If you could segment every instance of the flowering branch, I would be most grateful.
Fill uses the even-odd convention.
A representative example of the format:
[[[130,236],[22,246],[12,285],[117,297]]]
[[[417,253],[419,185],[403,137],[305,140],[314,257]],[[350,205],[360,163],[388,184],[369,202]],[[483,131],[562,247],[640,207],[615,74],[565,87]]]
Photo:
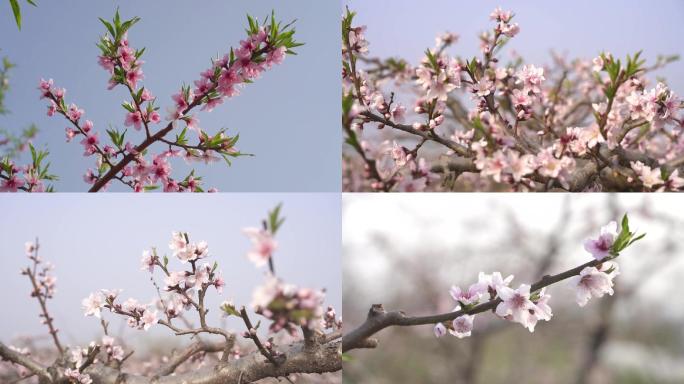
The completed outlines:
[[[577,301],[580,306],[584,306],[592,295],[600,297],[607,293],[613,295],[613,279],[618,273],[618,267],[614,261],[624,249],[644,237],[644,234],[638,235],[630,231],[627,215],[624,215],[619,234],[614,221],[602,229],[598,239],[585,241],[585,249],[593,255],[594,259],[576,267],[555,275],[546,275],[532,285],[521,284],[517,291],[508,287],[514,276],[503,279],[499,271],[489,275],[480,272],[479,281],[463,291],[458,287],[452,287],[450,294],[458,303],[454,311],[442,314],[423,316],[408,316],[402,311],[386,312],[380,303],[372,306],[365,322],[343,336],[343,352],[359,348],[375,348],[379,342],[371,337],[378,332],[390,326],[410,326],[436,324],[434,331],[438,338],[448,331],[459,338],[470,336],[473,325],[474,315],[491,310],[495,314],[503,319],[520,323],[532,332],[538,320],[550,320],[552,313],[548,303],[551,296],[545,293],[544,288],[569,278],[577,291]],[[489,297],[488,301],[480,302],[483,296]]]
[[[120,290],[102,290],[92,293],[81,302],[85,315],[98,317],[105,333],[100,342],[91,342],[87,348],[63,348],[56,336],[57,332],[47,311],[43,298],[53,297],[55,279],[47,274],[48,268],[38,271],[41,262],[37,254],[37,244],[26,244],[26,251],[34,266],[23,271],[31,280],[60,356],[52,365],[46,366],[28,357],[28,350],[15,350],[0,343],[0,357],[28,369],[46,383],[100,384],[119,383],[124,374],[128,383],[166,383],[173,384],[238,383],[249,382],[268,377],[288,376],[293,373],[322,373],[340,371],[341,323],[331,306],[325,312],[322,307],[324,296],[323,291],[297,287],[284,283],[269,272],[265,285],[256,288],[251,306],[257,315],[271,322],[268,328],[269,339],[260,338],[257,332],[262,321],[253,323],[243,305],[238,311],[233,303],[225,300],[219,308],[223,316],[235,316],[242,319],[247,330],[242,334],[256,345],[257,351],[250,353],[241,353],[235,344],[235,334],[220,327],[211,326],[207,318],[206,295],[214,288],[220,295],[225,284],[216,262],[212,265],[204,261],[210,256],[206,241],[192,242],[188,233],[174,232],[169,247],[173,256],[186,268],[172,271],[168,255],[160,256],[155,248],[143,251],[140,269],[149,272],[160,298],[146,305],[133,298],[120,302]],[[103,310],[124,318],[130,327],[146,331],[155,326],[165,326],[177,336],[190,335],[197,340],[172,356],[146,376],[123,373],[120,368],[130,355],[107,334],[108,323],[103,318]],[[258,266],[265,265],[277,247],[274,237],[285,220],[280,205],[270,211],[260,230],[244,229],[255,247],[246,257]],[[221,356],[215,365],[201,369],[177,372],[179,367],[190,360],[202,360],[205,355],[220,352]],[[276,338],[283,329],[297,341],[286,345],[278,345]],[[155,268],[161,270],[164,277],[164,296],[154,279]],[[186,311],[196,311],[200,325],[196,327],[183,317]],[[219,335],[224,339],[220,344],[199,339],[200,334]],[[297,334],[300,328],[304,335]]]
[[[361,161],[351,155],[344,155],[344,190],[409,191],[452,189],[471,189],[529,191],[545,191],[553,188],[570,191],[605,190],[673,191],[684,188],[684,178],[679,177],[683,164],[681,130],[684,120],[679,114],[684,104],[663,82],[648,91],[646,74],[672,61],[676,57],[661,57],[652,67],[646,67],[638,52],[622,61],[605,52],[589,63],[580,59],[567,64],[563,58],[554,57],[556,68],[523,65],[521,58],[504,64],[497,55],[521,31],[512,12],[497,8],[490,15],[495,28],[480,35],[482,56],[466,59],[449,56],[446,49],[457,42],[459,36],[448,32],[437,37],[435,47],[427,49],[421,63],[414,67],[404,60],[368,58],[368,44],[364,35],[366,27],[353,25],[355,13],[347,10],[342,19],[343,88],[342,123],[346,141]],[[395,92],[383,89],[392,82],[398,86],[406,86],[417,95],[414,110],[416,122],[405,124],[407,108],[395,100]],[[474,105],[468,109],[456,95],[457,89],[466,89]],[[383,134],[365,135],[365,127],[370,125],[380,130],[391,128]]]
[[[156,103],[156,99],[148,89],[138,84],[144,77],[141,58],[145,49],[134,49],[129,45],[128,32],[140,19],[136,17],[129,20],[121,20],[118,10],[111,22],[100,18],[108,33],[97,43],[101,51],[99,64],[110,73],[109,90],[123,84],[131,101],[124,102],[122,106],[126,113],[124,125],[139,130],[144,129],[145,136],[137,145],[126,140],[127,130],[107,129],[110,144],[101,145],[98,133],[93,131],[94,124],[90,120],[81,121],[84,111],[74,104],[67,105],[64,96],[66,92],[63,88],[54,88],[52,79],[40,81],[41,96],[49,101],[48,115],[52,116],[57,113],[65,117],[72,125],[66,129],[67,142],[78,136],[83,136],[84,156],[95,156],[97,168],[87,171],[83,180],[92,185],[89,191],[96,192],[104,189],[115,179],[137,192],[160,188],[167,192],[180,191],[204,191],[200,186],[201,177],[195,176],[194,170],[182,180],[171,177],[171,167],[167,160],[177,157],[209,163],[222,159],[230,166],[230,158],[246,155],[235,148],[240,135],[228,136],[224,128],[212,136],[198,126],[199,120],[191,113],[197,106],[208,112],[226,99],[238,95],[241,87],[256,80],[264,71],[282,62],[287,54],[294,54],[293,49],[301,45],[293,39],[295,31],[291,24],[283,25],[275,20],[274,12],[262,23],[248,15],[249,26],[247,39],[240,42],[239,48],[233,49],[221,59],[212,60],[212,67],[201,73],[201,79],[194,81],[194,87],[183,86],[179,92],[172,96],[175,106],[169,109],[168,124],[155,132],[153,126],[162,122]],[[155,155],[148,161],[145,157],[154,144],[162,144],[167,149]],[[190,131],[197,132],[197,143],[190,143]],[[168,136],[181,124],[185,127],[172,138]]]
[[[43,266],[42,260],[38,257],[39,243],[37,238],[35,243],[26,243],[25,248],[26,254],[33,264],[25,269],[21,272],[28,277],[31,283],[33,288],[31,296],[36,298],[40,304],[42,321],[47,327],[55,345],[61,356],[65,352],[57,335],[58,331],[53,324],[54,319],[48,313],[46,301],[53,297],[56,278],[50,274],[52,267],[49,263]]]

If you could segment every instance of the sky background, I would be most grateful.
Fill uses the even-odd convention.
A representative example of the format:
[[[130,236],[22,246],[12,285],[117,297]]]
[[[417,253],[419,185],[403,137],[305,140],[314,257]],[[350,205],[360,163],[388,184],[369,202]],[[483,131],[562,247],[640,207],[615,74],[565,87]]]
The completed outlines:
[[[261,20],[274,9],[278,18],[286,22],[296,19],[297,40],[307,44],[297,49],[299,56],[288,56],[284,63],[263,74],[255,83],[244,88],[242,94],[222,104],[212,112],[196,114],[203,129],[213,133],[224,126],[240,134],[239,149],[257,156],[237,158],[229,169],[224,162],[208,166],[194,164],[208,187],[217,187],[223,191],[336,191],[340,189],[339,123],[340,73],[339,3],[335,1],[301,0],[284,2],[273,0],[251,1],[124,1],[38,1],[38,8],[22,4],[23,30],[18,31],[7,2],[0,7],[0,56],[8,56],[17,66],[11,73],[11,89],[7,94],[6,107],[13,113],[0,117],[0,126],[17,132],[34,122],[41,130],[36,143],[39,148],[49,144],[52,169],[61,179],[56,184],[57,191],[82,191],[88,188],[81,178],[88,167],[93,167],[94,161],[83,157],[79,142],[65,143],[64,132],[67,122],[61,117],[47,118],[45,100],[40,100],[36,87],[40,78],[54,78],[56,86],[67,88],[67,101],[76,103],[86,111],[85,119],[93,120],[102,140],[109,126],[123,128],[125,112],[119,105],[129,97],[123,88],[107,91],[108,73],[97,64],[98,49],[95,44],[106,30],[97,17],[112,19],[117,6],[123,18],[141,17],[141,21],[129,31],[130,44],[137,48],[147,47],[143,57],[145,77],[143,82],[158,98],[157,103],[163,113],[172,104],[170,96],[178,91],[182,84],[191,84],[210,64],[210,58],[226,53],[244,38],[247,12]],[[173,161],[174,177],[184,177],[190,169],[183,160]],[[111,191],[123,191],[125,186],[112,184]],[[143,134],[138,132],[134,136],[141,142]]]
[[[46,328],[38,321],[39,306],[36,300],[29,298],[30,282],[19,271],[30,264],[24,253],[24,242],[40,237],[40,257],[55,264],[54,275],[58,278],[56,296],[47,303],[65,344],[84,343],[102,335],[100,325],[96,318],[84,317],[80,301],[90,293],[102,289],[123,289],[121,300],[133,297],[143,302],[150,302],[157,296],[147,271],[140,270],[141,251],[156,246],[160,255],[166,253],[170,257],[169,269],[180,270],[182,264],[171,255],[168,246],[172,231],[187,231],[192,241],[207,240],[210,254],[208,262],[217,261],[227,284],[220,296],[213,290],[207,295],[208,321],[214,325],[220,325],[218,306],[226,299],[249,307],[253,289],[264,281],[265,267],[257,269],[245,256],[251,245],[241,228],[259,225],[265,214],[279,202],[283,202],[282,214],[287,218],[276,238],[279,244],[274,260],[277,275],[288,283],[303,287],[327,289],[326,303],[334,306],[341,315],[340,194],[320,193],[316,194],[223,194],[175,196],[167,195],[93,195],[75,194],[6,196],[0,199],[0,234],[0,270],[4,276],[0,299],[4,309],[0,318],[0,340],[8,342],[15,337],[25,335],[47,335]],[[140,340],[172,338],[167,329],[157,326],[148,333],[120,326],[119,317],[106,312],[105,317],[116,335],[120,329]],[[245,326],[232,317],[227,324],[227,329],[240,330]],[[162,273],[156,273],[156,282],[163,285]]]
[[[461,36],[460,41],[449,51],[464,57],[480,56],[478,34],[494,27],[488,16],[496,6],[515,12],[515,22],[519,23],[521,31],[511,42],[501,56],[505,58],[512,48],[530,63],[542,64],[551,62],[549,54],[551,48],[559,53],[567,53],[570,58],[579,57],[592,58],[602,51],[609,51],[619,57],[644,49],[643,56],[652,64],[658,54],[683,54],[680,37],[684,32],[684,24],[680,23],[684,15],[684,2],[675,0],[663,0],[659,1],[621,0],[594,1],[586,0],[567,1],[499,0],[495,1],[407,0],[394,0],[389,7],[386,2],[359,0],[344,0],[349,7],[358,13],[354,23],[368,26],[366,37],[370,43],[370,55],[379,57],[400,56],[415,64],[421,59],[425,50],[434,46],[434,39],[437,34],[448,30]],[[684,93],[684,63],[679,61],[656,73],[666,77],[673,90],[680,94]]]

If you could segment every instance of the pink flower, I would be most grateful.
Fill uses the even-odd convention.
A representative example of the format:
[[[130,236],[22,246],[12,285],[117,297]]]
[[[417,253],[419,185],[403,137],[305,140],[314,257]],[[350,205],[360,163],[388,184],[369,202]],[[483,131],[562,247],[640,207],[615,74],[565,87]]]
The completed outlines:
[[[473,328],[473,324],[474,316],[465,314],[454,319],[452,323],[454,329],[450,329],[449,332],[460,339],[461,338],[467,337],[471,336],[471,332]]]
[[[149,115],[148,117],[149,121],[156,124],[160,122],[161,120],[161,118],[158,112],[156,111],[152,111]]]
[[[126,74],[126,79],[131,88],[136,89],[137,87],[137,82],[143,79],[144,77],[142,70],[138,69],[140,68],[135,68],[137,69],[127,71]]]
[[[496,310],[497,315],[507,319],[521,324],[532,332],[534,331],[534,325],[537,323],[532,314],[536,307],[530,300],[530,286],[522,283],[516,291],[506,286],[501,286],[497,289],[497,293],[502,302],[497,305]]]
[[[144,88],[142,93],[141,95],[141,99],[143,102],[153,100],[154,98],[154,97],[150,91],[146,88]]]
[[[645,165],[639,161],[635,162],[630,162],[631,167],[635,173],[641,181],[644,187],[651,188],[657,185],[663,184],[664,181],[662,180],[660,167],[653,169],[650,167]]]
[[[222,292],[223,287],[226,285],[224,280],[221,274],[220,273],[216,275],[212,283],[215,287],[216,288],[218,293],[221,294]]]
[[[570,284],[576,289],[576,300],[580,307],[585,306],[591,297],[601,297],[605,294],[614,295],[612,278],[617,274],[616,270],[617,264],[608,262],[603,264],[609,264],[609,268],[613,269],[610,274],[600,271],[594,267],[585,267],[578,276],[574,276],[569,279]]]
[[[84,124],[81,127],[82,130],[87,133],[88,132],[92,130],[93,126],[93,122],[89,120],[86,120]]]
[[[525,176],[534,172],[536,168],[534,165],[534,156],[530,154],[526,154],[521,156],[515,151],[509,151],[507,156],[508,170],[513,177],[514,181],[518,182]]]
[[[473,86],[472,91],[479,97],[486,97],[495,90],[494,82],[493,82],[487,77],[483,77]]]
[[[75,136],[79,134],[79,132],[74,129],[67,127],[65,130],[66,140],[67,142],[71,142],[71,141]]]
[[[544,74],[544,68],[538,68],[533,65],[526,65],[521,69],[516,74],[517,79],[516,84],[523,84],[523,92],[531,92],[538,95],[541,94],[541,90],[540,86],[545,79]]]
[[[522,106],[526,107],[531,105],[531,100],[527,93],[522,91],[518,89],[514,89],[511,98],[514,105],[515,106]]]
[[[133,49],[126,45],[121,45],[123,46],[120,46],[118,51],[119,55],[119,61],[120,59],[122,65],[125,69],[129,69],[131,65],[135,60],[135,53]]]
[[[81,143],[84,147],[85,151],[84,155],[89,156],[87,155],[91,155],[97,151],[96,147],[99,142],[98,135],[97,131],[96,133],[90,134],[86,134],[85,138],[81,140],[80,144]]]
[[[443,71],[430,83],[430,87],[427,94],[427,99],[436,98],[441,101],[445,101],[447,98],[449,93],[456,89],[457,85],[447,80],[447,74]]]
[[[71,104],[68,110],[67,115],[69,119],[75,122],[78,121],[84,112],[83,110],[78,108],[75,104]]]
[[[99,56],[98,61],[99,65],[106,70],[111,74],[114,72],[114,68],[115,66],[114,62],[110,57],[104,56]]]
[[[85,316],[95,316],[100,318],[101,314],[101,309],[104,305],[103,296],[99,293],[91,293],[88,297],[82,300],[82,308],[83,306]]]
[[[285,57],[286,51],[286,47],[282,46],[271,51],[267,54],[265,63],[268,68],[269,66],[269,68],[274,65],[281,64],[283,61]]]
[[[24,181],[14,174],[6,179],[3,179],[0,183],[0,192],[17,192],[19,188],[20,188],[24,185]]]
[[[252,243],[252,248],[247,255],[248,259],[254,263],[258,267],[265,265],[277,247],[277,243],[273,238],[270,232],[257,228],[250,227],[252,228],[244,228],[243,232],[248,236]]]
[[[50,100],[50,105],[48,106],[47,115],[48,116],[53,116],[57,110],[57,106],[55,102],[52,100]]]
[[[133,125],[136,130],[140,130],[143,121],[140,112],[136,111],[134,112],[129,112],[126,117],[124,125],[129,126]]]
[[[177,192],[179,191],[179,187],[178,183],[174,180],[170,178],[168,178],[164,184],[163,189],[164,187],[164,192]]]
[[[601,228],[599,237],[596,239],[587,239],[584,243],[584,247],[587,252],[591,253],[596,260],[601,260],[610,255],[611,249],[614,242],[618,235],[617,230],[617,223],[612,220],[609,224]]]
[[[153,182],[157,183],[156,182],[160,180],[165,180],[170,176],[171,168],[165,156],[159,155],[153,159],[150,171],[149,173],[151,174]]]
[[[198,119],[193,116],[187,116],[183,118],[185,120],[188,129],[193,130],[199,133],[201,133],[201,131],[198,125],[199,123],[199,119]]]
[[[88,169],[83,177],[84,182],[85,182],[88,184],[94,184],[97,180],[97,176],[95,175],[94,174],[92,169]]]
[[[41,78],[38,89],[42,90],[44,93],[48,93],[53,85],[53,79],[46,80]]]
[[[498,7],[489,15],[491,20],[507,22],[511,19],[512,15],[512,11],[505,11],[500,7]]]
[[[173,95],[172,94],[172,98],[176,104],[176,110],[180,113],[182,113],[188,106],[188,102],[185,97],[182,91],[178,93]],[[188,98],[192,100],[192,95]]]

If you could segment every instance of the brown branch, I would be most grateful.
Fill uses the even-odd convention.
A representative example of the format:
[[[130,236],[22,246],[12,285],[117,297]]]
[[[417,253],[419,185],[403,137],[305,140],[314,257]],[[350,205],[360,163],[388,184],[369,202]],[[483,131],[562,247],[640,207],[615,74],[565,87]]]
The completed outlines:
[[[152,377],[147,377],[123,373],[116,369],[100,364],[93,365],[85,371],[93,380],[93,384],[114,384],[124,382],[128,384],[231,384],[254,382],[266,378],[286,377],[291,374],[336,372],[342,369],[342,364],[340,355],[341,343],[338,339],[334,342],[318,345],[313,348],[305,348],[303,342],[294,343],[283,353],[286,357],[283,363],[277,366],[268,361],[263,360],[260,353],[256,352],[243,357],[228,364],[223,363],[172,376]]]
[[[367,343],[368,338],[383,329],[392,326],[410,326],[434,324],[453,320],[460,316],[467,314],[471,315],[495,309],[498,304],[503,301],[498,298],[493,299],[468,309],[434,315],[409,317],[402,311],[395,311],[387,312],[378,304],[374,305],[369,313],[367,320],[357,328],[344,335],[342,340],[343,344],[343,352],[358,348],[364,347]],[[555,275],[547,275],[542,278],[531,286],[531,292],[533,292],[571,277],[577,275],[586,267],[594,267],[613,258],[613,256],[602,260],[592,260],[579,266]]]
[[[41,364],[28,357],[21,354],[9,348],[4,344],[0,341],[0,356],[4,360],[23,366],[36,375],[42,380],[51,381],[51,377],[46,368]]]
[[[247,328],[247,333],[257,347],[259,351],[262,355],[268,359],[273,365],[278,366],[281,362],[276,359],[272,352],[266,349],[261,342],[256,332],[256,330],[253,326],[244,306],[243,306],[240,311],[241,316]]]
[[[49,332],[60,355],[64,355],[64,350],[57,335],[58,330],[54,326],[53,321],[54,319],[49,315],[45,298],[42,294],[36,279],[36,270],[38,263],[38,255],[39,243],[37,237],[36,239],[33,258],[33,269],[29,268],[26,268],[26,274],[29,278],[33,287],[33,295],[38,301],[40,305],[42,313],[42,317],[45,319],[45,323],[49,329]]]
[[[408,133],[415,135],[427,140],[436,142],[445,146],[461,156],[467,157],[471,156],[470,150],[464,146],[451,140],[443,138],[432,131],[424,131],[418,130],[409,125],[399,124],[368,111],[364,111],[360,114],[368,119],[402,131]]]

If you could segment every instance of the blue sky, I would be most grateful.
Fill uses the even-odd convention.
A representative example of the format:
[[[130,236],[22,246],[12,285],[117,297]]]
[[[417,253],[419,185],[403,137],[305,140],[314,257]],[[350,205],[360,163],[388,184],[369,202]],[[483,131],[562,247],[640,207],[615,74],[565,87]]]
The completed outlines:
[[[520,24],[521,32],[509,44],[507,50],[514,49],[531,63],[548,63],[550,49],[576,57],[592,58],[605,49],[620,57],[644,49],[643,57],[652,63],[658,54],[683,54],[680,38],[684,33],[684,2],[675,0],[648,1],[634,0],[619,0],[592,1],[588,0],[558,1],[509,0],[489,1],[413,0],[396,0],[391,3],[361,0],[346,0],[345,4],[358,13],[355,23],[368,25],[367,35],[371,56],[401,56],[415,64],[420,60],[425,49],[434,46],[434,38],[437,34],[447,30],[460,34],[461,39],[451,52],[465,57],[479,54],[477,34],[494,26],[489,20],[489,14],[498,5],[515,12],[515,21]],[[657,73],[667,79],[673,89],[680,94],[684,93],[684,62],[680,61]]]
[[[87,195],[83,194],[19,195],[4,196],[0,201],[0,234],[0,269],[3,275],[3,287],[0,291],[0,301],[5,309],[0,317],[0,339],[6,342],[18,335],[47,335],[38,318],[38,303],[29,297],[30,282],[18,272],[30,263],[24,254],[24,242],[39,237],[41,245],[40,257],[54,264],[57,278],[57,295],[48,304],[66,343],[87,342],[99,335],[100,327],[96,319],[83,316],[80,301],[91,292],[101,289],[122,288],[122,300],[132,296],[143,302],[150,302],[157,295],[147,272],[139,270],[142,251],[153,246],[167,254],[171,231],[185,231],[196,241],[204,240],[208,242],[211,260],[217,260],[227,285],[220,297],[214,291],[207,295],[211,323],[219,325],[218,306],[221,301],[231,299],[237,304],[250,304],[253,288],[264,281],[265,268],[257,269],[245,256],[251,244],[241,231],[242,227],[259,225],[261,219],[279,202],[283,202],[283,211],[286,221],[277,236],[279,247],[274,259],[277,274],[287,282],[300,286],[327,289],[326,302],[341,311],[341,242],[340,195],[335,193],[297,194],[233,194],[202,195]],[[164,328],[147,334],[120,326],[113,315],[105,315],[115,331],[123,328],[128,335],[168,338],[169,334]],[[239,322],[228,321],[227,329],[241,330]],[[169,265],[178,271],[182,264],[172,259]],[[156,274],[157,283],[163,283],[162,277]]]
[[[67,98],[85,109],[86,115],[105,136],[105,128],[123,126],[125,114],[119,104],[127,98],[124,89],[106,90],[108,73],[97,65],[98,49],[95,44],[105,31],[97,17],[111,18],[118,6],[123,18],[138,16],[143,19],[129,33],[130,43],[137,48],[147,47],[144,57],[145,84],[158,98],[158,104],[164,112],[171,103],[170,95],[198,78],[200,72],[209,67],[211,58],[226,52],[243,38],[247,12],[262,19],[274,9],[278,18],[287,21],[297,19],[297,39],[307,44],[298,49],[299,56],[289,56],[286,61],[243,90],[242,94],[209,113],[198,114],[201,126],[211,132],[226,127],[241,134],[239,149],[257,156],[237,159],[229,169],[224,163],[211,166],[195,165],[208,185],[223,191],[335,191],[340,189],[339,122],[340,75],[339,3],[333,1],[301,0],[285,2],[273,0],[253,1],[124,1],[81,1],[38,1],[38,7],[23,6],[23,28],[17,31],[8,4],[3,4],[0,14],[0,56],[8,56],[17,66],[13,71],[6,106],[13,114],[0,118],[0,126],[16,130],[35,122],[41,130],[38,146],[49,144],[53,169],[62,179],[55,185],[59,191],[84,191],[87,186],[82,180],[83,173],[94,162],[81,156],[82,150],[77,142],[67,144],[64,139],[65,119],[46,117],[46,103],[38,98],[37,84],[41,77],[54,78],[56,85],[67,88]],[[191,169],[182,161],[174,161],[173,166],[184,176]],[[117,185],[112,191],[127,190]]]

